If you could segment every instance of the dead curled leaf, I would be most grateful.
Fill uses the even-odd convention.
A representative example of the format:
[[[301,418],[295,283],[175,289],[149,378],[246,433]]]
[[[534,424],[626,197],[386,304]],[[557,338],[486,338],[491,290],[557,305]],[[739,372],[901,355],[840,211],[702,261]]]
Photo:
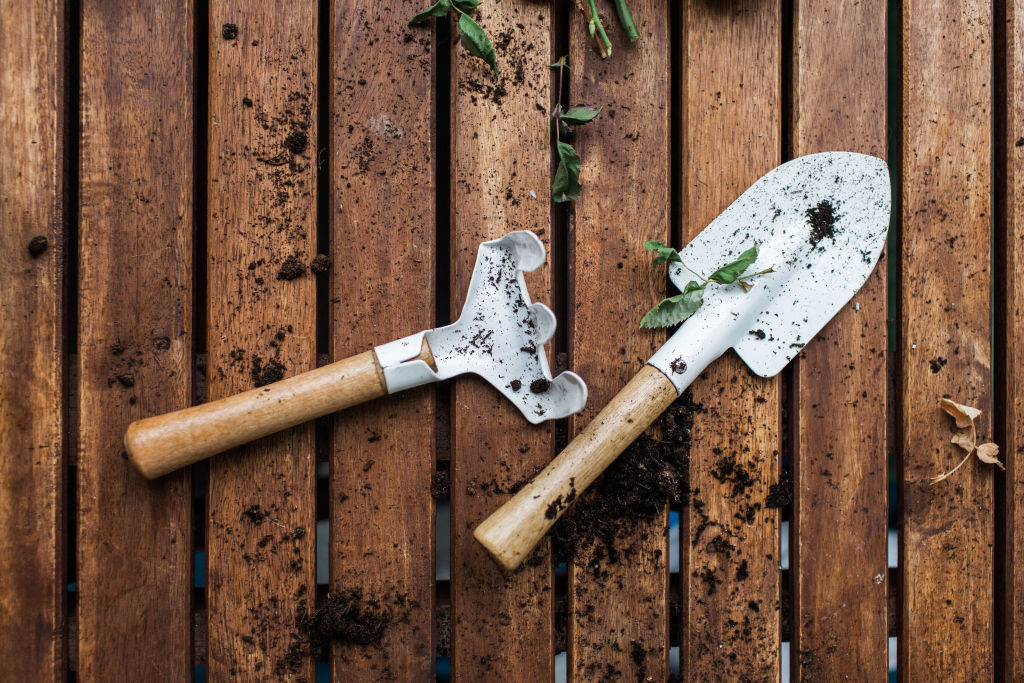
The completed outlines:
[[[957,403],[948,398],[942,398],[939,402],[939,406],[954,419],[957,427],[963,430],[957,433],[951,438],[951,442],[966,451],[966,455],[958,464],[949,471],[931,478],[930,483],[935,484],[949,477],[967,461],[973,452],[983,463],[996,465],[1002,469],[1006,469],[997,457],[1000,448],[990,441],[977,446],[977,433],[975,420],[983,412],[976,408]]]

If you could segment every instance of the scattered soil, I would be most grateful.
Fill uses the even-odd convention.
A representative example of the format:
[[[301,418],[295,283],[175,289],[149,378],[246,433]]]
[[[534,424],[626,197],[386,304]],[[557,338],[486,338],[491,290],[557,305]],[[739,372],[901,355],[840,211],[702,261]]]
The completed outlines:
[[[433,498],[437,500],[449,497],[451,485],[450,478],[450,472],[447,470],[437,470],[431,477],[430,491]]]
[[[550,386],[551,382],[545,378],[539,378],[530,383],[530,391],[533,393],[538,394],[547,392]]]
[[[783,468],[780,472],[779,479],[777,483],[770,485],[765,504],[766,508],[782,508],[790,504],[793,498],[792,483],[788,469]]]
[[[944,366],[948,363],[948,360],[942,357],[939,357],[935,359],[929,360],[930,368],[932,373],[936,374],[941,371]]]
[[[811,227],[809,241],[811,245],[817,246],[820,241],[825,238],[834,238],[834,226],[839,217],[835,212],[835,208],[829,200],[823,200],[814,207],[809,208],[806,212],[808,223]]]
[[[522,381],[515,379],[510,382],[510,388],[514,391],[519,391],[522,385]]]
[[[238,35],[239,30],[236,24],[230,23],[225,23],[222,27],[222,35],[223,39],[228,40],[234,40]]]
[[[329,257],[324,254],[317,254],[310,263],[309,268],[316,276],[327,274],[330,270],[330,266],[331,262]]]
[[[278,359],[274,358],[269,359],[264,363],[263,359],[259,356],[252,356],[252,365],[250,373],[255,387],[261,387],[278,381],[283,379],[286,368]]]
[[[686,362],[681,358],[675,358],[670,364],[670,370],[675,374],[681,374],[685,372],[687,368]]]
[[[759,340],[764,340],[767,335],[763,329],[759,329],[755,330],[751,330],[747,332],[752,335]]]
[[[290,281],[298,278],[305,274],[306,270],[306,266],[295,256],[291,256],[283,261],[277,274],[277,279]]]
[[[303,130],[298,128],[291,131],[286,137],[284,141],[284,145],[288,150],[294,154],[301,154],[307,149],[309,142],[308,134]]]
[[[616,537],[633,530],[638,524],[659,514],[670,501],[677,505],[687,505],[691,499],[688,474],[691,433],[694,414],[701,410],[688,390],[666,410],[653,427],[643,434],[606,470],[553,527],[551,533],[556,562],[575,560],[582,567],[606,558],[615,562],[620,554],[631,555],[633,548],[617,548]],[[577,549],[592,546],[592,557],[578,557]]]
[[[242,104],[247,107],[253,107],[254,105],[253,100],[247,96],[242,98]]]
[[[243,519],[257,525],[261,524],[268,517],[268,513],[259,506],[255,504],[248,507],[241,515]]]
[[[37,259],[48,249],[48,241],[46,237],[42,235],[37,235],[30,240],[27,246],[27,249],[32,259]]]

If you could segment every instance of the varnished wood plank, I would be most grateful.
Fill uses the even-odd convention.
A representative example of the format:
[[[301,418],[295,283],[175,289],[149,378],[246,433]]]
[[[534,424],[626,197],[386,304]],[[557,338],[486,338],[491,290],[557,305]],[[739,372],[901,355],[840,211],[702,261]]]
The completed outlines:
[[[639,318],[665,294],[664,271],[652,269],[643,243],[650,238],[670,242],[670,92],[669,7],[661,1],[630,3],[642,38],[630,46],[621,32],[613,32],[616,48],[611,59],[601,60],[583,20],[574,11],[571,16],[570,61],[573,76],[572,101],[606,108],[594,121],[576,130],[576,145],[582,157],[582,191],[571,215],[570,274],[574,282],[569,321],[572,367],[588,381],[588,408],[570,420],[571,436],[581,430],[635,374],[665,339],[664,331],[640,330]],[[579,548],[570,572],[569,600],[570,629],[569,666],[575,681],[593,680],[612,671],[624,680],[664,680],[668,674],[668,544],[666,512],[617,541],[633,551],[621,554],[616,562],[602,561],[600,573],[587,566],[593,547]]]
[[[472,528],[507,500],[509,487],[533,474],[553,456],[552,425],[531,426],[514,407],[476,377],[456,379],[452,391],[452,664],[457,680],[474,681],[502,677],[512,680],[550,680],[553,675],[552,639],[553,605],[549,543],[544,541],[534,562],[507,576],[472,537]],[[482,3],[475,16],[495,42],[500,75],[497,82],[487,66],[455,44],[452,54],[451,159],[452,317],[458,315],[468,286],[479,242],[519,229],[535,230],[545,242],[550,236],[550,148],[548,120],[551,6],[527,0]],[[549,301],[551,269],[547,266],[527,276],[528,291],[535,301]]]
[[[66,445],[62,431],[63,382],[62,301],[65,208],[64,71],[66,54],[63,1],[36,3],[0,2],[0,60],[5,66],[0,72],[0,154],[0,253],[6,255],[0,263],[0,449],[0,569],[3,588],[0,594],[0,661],[5,662],[3,676],[10,680],[56,681],[63,678],[65,651],[63,629],[65,584],[63,546],[64,485],[62,468]],[[46,251],[38,251],[40,236],[46,239]],[[30,252],[33,239],[38,247]]]
[[[884,257],[860,292],[803,350],[796,365],[797,397],[794,466],[794,531],[795,629],[792,664],[795,679],[837,680],[845,676],[865,680],[884,680],[888,674],[887,639],[887,591],[886,304],[886,262]],[[794,121],[792,135],[794,156],[833,150],[844,150],[886,156],[886,3],[878,0],[855,3],[836,3],[802,0],[796,3],[794,72],[792,96]]]
[[[124,428],[134,419],[188,406],[191,396],[193,169],[193,8],[191,3],[141,2],[122,4],[87,0],[82,3],[81,90],[79,340],[80,420],[78,464],[78,676],[80,680],[179,680],[191,676],[190,610],[192,583],[190,492],[187,473],[176,473],[155,482],[146,482],[122,455]]]
[[[1003,308],[1005,336],[1003,395],[996,398],[1003,405],[1004,429],[1000,443],[1006,465],[1004,501],[1005,545],[1003,554],[1005,585],[1003,599],[1004,627],[1003,642],[996,645],[1003,649],[1005,681],[1024,680],[1024,463],[1020,460],[1024,447],[1024,370],[1021,366],[1024,355],[1024,188],[1021,184],[1024,172],[1024,127],[1024,32],[1020,24],[1024,7],[1015,0],[1004,0],[1003,25],[1005,40],[1005,89],[1001,95],[1006,99],[998,105],[1004,107],[1005,127],[1003,138],[995,140],[1006,170],[997,192],[1003,193],[1004,223],[996,228],[1005,231],[1005,275],[997,275],[1004,283],[996,288],[1003,298],[995,303]]]
[[[764,506],[769,487],[778,479],[780,400],[779,379],[756,378],[731,351],[713,364],[693,386],[694,400],[705,407],[695,418],[691,454],[692,500],[681,529],[681,579],[684,583],[684,628],[681,663],[685,678],[696,681],[745,677],[755,681],[779,678],[779,511]],[[756,179],[780,162],[780,6],[778,1],[761,2],[688,3],[683,10],[683,141],[682,178],[684,243],[694,236]]]
[[[406,21],[423,7],[412,0],[384,5],[373,2],[336,2],[332,4],[331,49],[332,138],[329,156],[332,277],[332,354],[336,358],[435,326],[435,259],[449,256],[435,254],[434,24],[409,29]],[[366,598],[376,598],[393,618],[379,642],[369,646],[338,643],[332,658],[334,680],[429,680],[433,674],[432,608],[434,589],[434,502],[429,490],[434,461],[434,389],[426,388],[397,395],[335,416],[331,468],[331,582],[333,591],[359,590]]]
[[[992,413],[990,257],[992,16],[990,2],[910,0],[902,6],[901,235],[901,356],[902,488],[900,676],[905,680],[983,680],[991,677],[993,660],[993,502],[992,467],[971,461],[950,479],[933,486],[928,479],[954,466],[963,455],[949,441],[952,421],[936,407],[943,394],[985,411],[978,422],[979,434],[988,436]]]
[[[211,400],[262,384],[278,375],[290,376],[315,367],[315,281],[307,266],[315,254],[316,157],[317,7],[315,2],[266,3],[247,0],[217,0],[209,9],[209,71],[207,256],[208,290],[208,379]],[[312,609],[315,590],[315,469],[312,425],[307,423],[212,459],[210,466],[207,539],[208,673],[215,680],[237,676],[258,678],[313,677],[313,657],[286,662],[287,653],[302,639],[295,633],[295,618],[302,608]]]

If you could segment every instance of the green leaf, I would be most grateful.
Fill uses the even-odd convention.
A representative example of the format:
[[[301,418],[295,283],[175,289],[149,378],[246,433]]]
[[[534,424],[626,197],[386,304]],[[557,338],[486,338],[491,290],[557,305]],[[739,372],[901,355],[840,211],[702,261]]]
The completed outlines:
[[[673,248],[667,246],[660,241],[656,240],[650,240],[645,243],[645,248],[657,254],[652,262],[652,266],[657,266],[667,261],[682,262],[678,252]]]
[[[592,120],[602,111],[603,107],[596,108],[588,106],[574,106],[559,116],[562,121],[572,125],[582,125]]]
[[[481,4],[480,0],[453,0],[455,7],[464,12],[470,12],[472,11]]]
[[[498,75],[495,53],[490,40],[482,28],[471,18],[465,14],[460,14],[459,25],[462,46],[473,55],[481,59],[491,66],[496,76]]]
[[[713,281],[719,284],[729,284],[734,282],[756,260],[758,252],[756,243],[753,247],[743,252],[738,259],[720,268],[709,276],[709,280]]]
[[[441,17],[445,16],[450,12],[452,8],[450,0],[438,0],[437,2],[414,16],[409,22],[409,26],[418,25],[433,17]]]
[[[567,59],[567,55],[562,55],[557,62],[549,65],[549,68],[568,68]]]
[[[581,188],[578,181],[580,166],[580,159],[574,148],[569,144],[558,140],[557,147],[560,160],[552,186],[552,197],[554,202],[562,202],[577,199]]]
[[[679,324],[691,317],[702,304],[703,296],[706,286],[691,280],[685,287],[682,293],[662,300],[643,317],[640,323],[641,327],[652,328],[668,327]]]

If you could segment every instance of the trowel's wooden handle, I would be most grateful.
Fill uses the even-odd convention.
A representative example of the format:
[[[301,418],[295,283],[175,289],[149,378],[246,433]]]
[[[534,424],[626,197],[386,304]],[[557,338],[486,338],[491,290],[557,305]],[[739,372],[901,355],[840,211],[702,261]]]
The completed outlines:
[[[144,477],[152,479],[229,449],[335,411],[382,396],[387,393],[383,373],[373,350],[344,360],[252,390],[208,403],[170,413],[133,422],[124,435],[128,456]]]
[[[563,451],[510,500],[477,527],[473,535],[507,570],[514,570],[519,566],[571,502],[587,488],[677,397],[677,390],[661,371],[648,364],[640,371]]]

